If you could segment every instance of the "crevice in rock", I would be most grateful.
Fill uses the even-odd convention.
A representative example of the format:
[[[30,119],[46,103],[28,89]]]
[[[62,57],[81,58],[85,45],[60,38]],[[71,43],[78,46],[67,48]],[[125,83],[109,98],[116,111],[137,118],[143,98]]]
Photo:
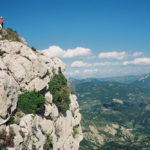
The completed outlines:
[[[21,56],[23,57],[30,61],[32,60],[30,58],[26,56]]]
[[[8,114],[4,117],[0,115],[0,119],[1,117],[4,121],[5,120],[8,118]]]
[[[47,87],[44,87],[43,89],[39,91],[41,95],[42,94],[44,97],[47,92],[48,92]]]

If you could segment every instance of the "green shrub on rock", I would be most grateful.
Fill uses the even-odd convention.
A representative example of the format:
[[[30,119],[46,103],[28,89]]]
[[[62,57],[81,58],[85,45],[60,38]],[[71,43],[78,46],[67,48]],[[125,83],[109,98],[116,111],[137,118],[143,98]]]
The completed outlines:
[[[63,74],[62,75],[61,68],[59,68],[59,73],[54,75],[53,79],[50,81],[49,86],[49,90],[50,92],[53,96],[53,101],[56,105],[58,108],[60,112],[65,113],[66,111],[67,110],[68,110],[70,102],[69,94],[70,92],[67,82],[67,80]]]
[[[10,127],[9,130],[9,134],[6,134],[8,133],[4,130],[0,131],[0,150],[5,150],[9,148],[7,147],[10,147],[14,149],[13,146],[14,148],[14,138],[16,135],[13,129],[13,128]]]
[[[0,57],[1,55],[2,57],[5,52],[0,49]]]
[[[30,48],[34,51],[37,51],[35,47],[33,46]]]
[[[46,141],[43,147],[43,150],[52,150],[53,149],[53,145],[52,141],[53,139],[51,135],[50,134],[46,134]]]
[[[44,108],[45,101],[45,97],[41,94],[37,92],[33,91],[29,92],[26,92],[22,94],[21,93],[18,97],[18,106],[20,110],[26,114],[35,113],[41,113]]]
[[[2,39],[4,40],[15,41],[19,41],[20,42],[21,41],[17,32],[10,28],[8,28],[7,27],[6,32],[5,34],[2,34]]]

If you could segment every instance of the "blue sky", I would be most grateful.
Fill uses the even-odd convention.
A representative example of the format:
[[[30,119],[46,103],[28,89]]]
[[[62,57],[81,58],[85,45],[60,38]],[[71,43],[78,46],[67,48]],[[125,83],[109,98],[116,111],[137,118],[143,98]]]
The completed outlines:
[[[5,21],[4,28],[10,27],[17,31],[21,36],[25,38],[30,46],[34,46],[39,50],[43,50],[51,57],[59,57],[67,64],[66,75],[78,78],[93,77],[104,77],[146,73],[150,72],[150,0],[42,0],[6,0],[1,2],[0,15],[4,17]]]

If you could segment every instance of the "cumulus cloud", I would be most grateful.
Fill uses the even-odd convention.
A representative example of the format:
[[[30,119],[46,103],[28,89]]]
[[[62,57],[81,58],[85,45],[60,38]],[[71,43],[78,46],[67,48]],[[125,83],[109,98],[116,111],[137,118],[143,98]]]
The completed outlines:
[[[123,62],[123,65],[132,65],[130,64],[137,65],[150,65],[150,58],[149,58],[143,57],[145,58],[137,58],[131,61],[127,61]]]
[[[102,70],[95,68],[97,69],[87,69],[83,70],[83,73],[88,74],[92,74],[100,72]]]
[[[65,75],[71,77],[69,76],[73,77],[77,76],[82,73],[81,72],[80,70],[76,70],[72,71],[64,72]]]
[[[71,67],[75,68],[73,67],[79,67],[77,68],[82,67],[90,67],[93,66],[91,67],[100,66],[116,66],[114,65],[118,66],[116,65],[122,65],[122,63],[118,62],[102,62],[92,63],[88,63],[81,61],[76,61],[72,63],[71,66]]]
[[[82,61],[76,61],[72,63],[71,66],[72,67],[88,67],[93,65]]]
[[[56,57],[63,58],[69,58],[80,57],[92,55],[91,49],[87,48],[79,47],[74,48],[76,49],[70,49],[64,50],[58,46],[51,46],[47,49],[43,50],[43,53],[47,54],[50,58]]]
[[[87,56],[91,55],[91,50],[87,48],[78,47],[74,49],[68,49],[65,53],[63,57],[66,58],[70,58],[83,56]]]
[[[100,69],[94,68],[96,69],[91,69],[77,70],[70,71],[68,72],[64,72],[65,75],[69,77],[79,77],[80,78],[91,77],[96,74],[98,74],[102,71]]]
[[[117,66],[122,64],[118,62],[100,62],[98,63],[94,63],[93,66]]]
[[[64,55],[65,51],[64,51],[58,46],[51,46],[47,49],[42,51],[44,53],[50,57],[50,58],[55,57],[62,57]]]
[[[133,52],[133,57],[136,57],[141,56],[145,53],[141,52],[135,52],[134,54]]]
[[[115,51],[111,52],[107,52],[99,53],[98,57],[101,59],[102,58],[113,59],[122,60],[128,57],[128,53],[124,51],[120,52]]]

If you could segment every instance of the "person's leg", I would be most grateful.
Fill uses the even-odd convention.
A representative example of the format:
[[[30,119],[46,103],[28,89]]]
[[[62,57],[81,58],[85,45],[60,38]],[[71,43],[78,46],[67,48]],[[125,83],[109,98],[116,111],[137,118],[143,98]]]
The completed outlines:
[[[3,27],[3,22],[2,24],[2,29]]]

